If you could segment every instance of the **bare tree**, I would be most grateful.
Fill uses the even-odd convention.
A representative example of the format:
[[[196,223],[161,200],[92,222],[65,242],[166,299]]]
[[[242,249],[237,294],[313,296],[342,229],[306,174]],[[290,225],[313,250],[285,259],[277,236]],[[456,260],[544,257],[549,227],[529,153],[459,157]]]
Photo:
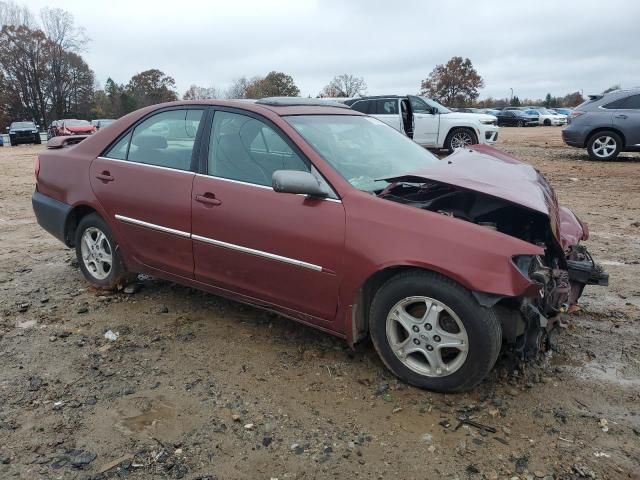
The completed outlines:
[[[230,99],[237,99],[246,98],[246,92],[248,87],[250,83],[254,82],[258,77],[255,77],[251,79],[247,79],[247,77],[243,76],[234,80],[229,88],[225,91],[224,97]]]
[[[362,95],[366,94],[367,86],[365,80],[361,77],[357,77],[351,74],[347,74],[345,73],[334,77],[329,84],[325,86],[318,96],[321,97],[353,97],[357,95]]]
[[[41,10],[40,14],[43,30],[50,43],[48,69],[48,79],[49,95],[52,105],[52,113],[59,118],[63,116],[73,89],[77,87],[73,75],[78,59],[69,54],[77,54],[82,51],[88,40],[83,29],[75,26],[73,17],[70,13],[58,8],[51,9],[46,7]]]
[[[191,85],[188,89],[183,96],[183,100],[199,100],[220,98],[221,95],[218,89],[214,87],[202,87],[195,85]]]
[[[11,0],[7,1],[0,1],[0,27],[7,25],[16,27],[21,26],[25,26],[32,29],[37,27],[37,22],[32,12],[25,6],[20,6]]]

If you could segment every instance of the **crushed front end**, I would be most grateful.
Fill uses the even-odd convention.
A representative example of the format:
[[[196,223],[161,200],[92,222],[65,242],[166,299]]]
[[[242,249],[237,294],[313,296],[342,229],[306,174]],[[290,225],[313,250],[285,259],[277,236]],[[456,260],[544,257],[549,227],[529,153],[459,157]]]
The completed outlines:
[[[568,324],[567,313],[578,309],[578,301],[586,285],[608,285],[608,275],[593,259],[582,242],[589,238],[588,228],[570,209],[559,205],[554,191],[543,176],[531,166],[505,153],[484,145],[474,145],[472,149],[458,151],[445,159],[432,170],[387,179],[391,184],[377,195],[383,198],[427,210],[485,227],[538,246],[545,253],[538,255],[517,255],[511,259],[516,275],[523,275],[529,285],[520,296],[505,296],[484,292],[473,292],[480,305],[495,309],[503,328],[503,339],[522,357],[531,357],[554,347],[557,329]]]

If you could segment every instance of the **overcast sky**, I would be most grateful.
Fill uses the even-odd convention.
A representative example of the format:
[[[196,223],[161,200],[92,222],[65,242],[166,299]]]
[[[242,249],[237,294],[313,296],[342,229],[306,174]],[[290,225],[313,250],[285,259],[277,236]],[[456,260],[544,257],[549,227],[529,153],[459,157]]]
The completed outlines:
[[[198,0],[176,1],[146,0],[16,0],[36,11],[45,6],[63,8],[71,12],[90,37],[84,55],[101,85],[110,76],[119,83],[125,83],[134,74],[150,68],[157,68],[174,77],[181,96],[191,84],[226,88],[233,79],[243,76],[264,75],[274,69],[292,75],[302,94],[315,96],[334,75],[347,72],[364,77],[370,94],[392,94],[415,93],[434,66],[456,55],[470,58],[485,82],[481,97],[509,97],[511,87],[520,98],[540,98],[548,92],[560,96],[572,91],[599,92],[613,84],[629,87],[640,85],[640,2],[633,0],[592,1],[588,0],[515,0],[455,1],[303,0],[281,1],[255,0]]]

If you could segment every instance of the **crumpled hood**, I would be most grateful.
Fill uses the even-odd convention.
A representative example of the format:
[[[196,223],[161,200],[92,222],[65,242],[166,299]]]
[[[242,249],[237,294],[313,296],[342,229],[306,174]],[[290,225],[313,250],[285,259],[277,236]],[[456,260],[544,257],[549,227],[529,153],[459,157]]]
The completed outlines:
[[[94,131],[95,127],[91,125],[85,125],[81,126],[64,126],[64,130],[65,129],[73,133],[83,133],[90,132]]]
[[[572,212],[568,208],[559,206],[554,191],[543,176],[532,166],[506,153],[487,145],[478,144],[464,149],[459,149],[449,156],[423,170],[409,174],[385,179],[389,181],[408,181],[412,179],[432,180],[493,196],[544,214],[548,216],[553,234],[564,249],[575,244],[581,239],[586,240],[588,236],[587,230]]]

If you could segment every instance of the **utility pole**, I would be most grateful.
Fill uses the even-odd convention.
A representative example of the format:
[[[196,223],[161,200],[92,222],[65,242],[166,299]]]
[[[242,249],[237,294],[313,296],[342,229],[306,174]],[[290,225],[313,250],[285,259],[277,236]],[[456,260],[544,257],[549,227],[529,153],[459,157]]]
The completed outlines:
[[[510,103],[513,97],[513,88],[510,88],[511,94],[510,99]]]

